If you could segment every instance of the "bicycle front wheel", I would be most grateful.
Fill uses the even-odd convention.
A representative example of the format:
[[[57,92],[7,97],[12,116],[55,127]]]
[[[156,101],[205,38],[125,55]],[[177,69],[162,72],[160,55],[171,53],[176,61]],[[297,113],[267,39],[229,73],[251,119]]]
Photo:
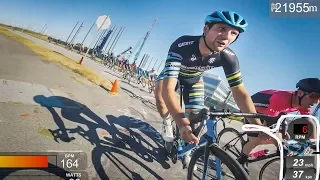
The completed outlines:
[[[226,180],[250,180],[249,176],[238,162],[221,149],[215,145],[210,146],[210,152],[208,161],[208,165],[206,177],[209,179]],[[202,179],[204,170],[204,159],[205,145],[196,150],[193,154],[188,168],[188,172],[187,179],[189,180]]]
[[[241,136],[240,132],[233,128],[228,127],[228,128],[223,129],[218,135],[217,142],[218,140],[219,147],[220,147],[225,151],[232,154],[233,157],[236,158],[239,156],[245,143],[243,136]]]

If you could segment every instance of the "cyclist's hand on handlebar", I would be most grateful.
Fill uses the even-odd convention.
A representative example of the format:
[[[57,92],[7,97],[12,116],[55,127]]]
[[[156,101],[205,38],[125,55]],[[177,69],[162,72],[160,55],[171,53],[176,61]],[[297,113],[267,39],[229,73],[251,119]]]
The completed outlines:
[[[185,141],[187,143],[194,144],[192,143],[198,144],[199,142],[198,138],[193,134],[192,129],[190,125],[185,125],[181,127],[180,128],[180,133],[181,139]]]

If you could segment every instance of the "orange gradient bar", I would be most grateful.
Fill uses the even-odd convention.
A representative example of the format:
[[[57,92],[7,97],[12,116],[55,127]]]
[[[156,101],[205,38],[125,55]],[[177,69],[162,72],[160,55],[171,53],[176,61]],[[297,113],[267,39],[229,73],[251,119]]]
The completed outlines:
[[[0,156],[0,168],[48,168],[48,156],[42,155],[36,156],[38,155],[32,155],[26,156],[28,155],[21,156],[7,155],[3,156],[4,155]]]

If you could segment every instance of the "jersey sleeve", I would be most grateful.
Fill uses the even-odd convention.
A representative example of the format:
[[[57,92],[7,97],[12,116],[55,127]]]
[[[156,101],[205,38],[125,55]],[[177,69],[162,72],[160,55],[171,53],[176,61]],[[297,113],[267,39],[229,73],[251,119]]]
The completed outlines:
[[[179,72],[180,72],[181,62],[183,58],[182,57],[180,54],[178,45],[180,42],[182,37],[181,37],[171,44],[167,57],[165,64],[163,79],[170,78],[178,78]]]
[[[239,63],[238,59],[234,52],[233,52],[229,49],[224,49],[221,54],[221,58],[222,58],[224,63],[223,64],[222,66],[224,70],[224,72],[228,81],[228,83],[231,88],[243,86]]]

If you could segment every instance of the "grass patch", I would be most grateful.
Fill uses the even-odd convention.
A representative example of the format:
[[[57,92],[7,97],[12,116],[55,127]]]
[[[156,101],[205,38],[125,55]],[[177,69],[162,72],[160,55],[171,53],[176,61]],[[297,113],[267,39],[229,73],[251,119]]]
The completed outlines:
[[[22,44],[43,58],[49,61],[54,62],[61,65],[82,76],[86,78],[90,81],[99,86],[103,84],[103,88],[110,90],[112,86],[111,82],[96,72],[82,65],[77,64],[74,60],[70,59],[59,53],[57,53],[46,48],[32,41],[17,35],[13,33],[2,27],[0,27],[0,33],[5,35],[10,38]]]

